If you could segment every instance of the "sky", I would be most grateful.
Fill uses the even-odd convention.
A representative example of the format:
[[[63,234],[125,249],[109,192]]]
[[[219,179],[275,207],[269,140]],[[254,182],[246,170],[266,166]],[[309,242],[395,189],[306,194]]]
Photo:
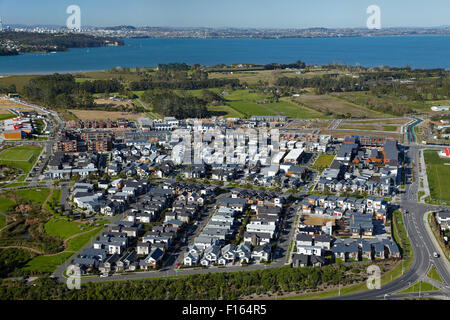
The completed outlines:
[[[332,28],[365,27],[369,15],[365,12],[369,5],[378,5],[381,10],[381,27],[425,27],[450,25],[450,0],[281,0],[0,0],[0,15],[4,24],[47,25],[65,25],[68,15],[65,9],[70,5],[78,5],[81,9],[81,26],[113,26],[122,25],[178,27],[215,27],[258,28],[298,28],[321,27]]]

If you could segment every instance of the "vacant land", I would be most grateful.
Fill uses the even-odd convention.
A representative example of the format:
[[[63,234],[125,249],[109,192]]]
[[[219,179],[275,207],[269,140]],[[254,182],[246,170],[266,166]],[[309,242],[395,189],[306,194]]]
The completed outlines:
[[[382,131],[386,131],[399,132],[401,127],[399,126],[391,125],[387,125],[379,124],[381,125],[369,124],[358,124],[342,123],[339,127],[338,129],[360,130],[365,130]]]
[[[348,115],[355,118],[360,117],[382,117],[386,115],[384,115],[373,111],[361,106],[351,103],[342,100],[336,97],[329,95],[317,95],[311,93],[305,94],[295,98],[299,102],[312,109],[326,114],[341,115]]]
[[[130,120],[135,120],[142,117],[145,117],[145,114],[141,113],[121,112],[102,111],[92,110],[68,110],[72,113],[79,119],[84,121],[103,120],[108,119],[114,121],[120,118],[124,118]]]
[[[321,226],[326,225],[326,223],[331,221],[333,226],[335,226],[335,219],[330,218],[326,218],[310,216],[304,216],[304,223],[308,225],[312,225]]]
[[[318,157],[313,166],[313,167],[321,169],[324,168],[328,168],[331,164],[333,161],[335,157],[335,155],[329,155],[323,154]]]
[[[276,102],[268,102],[271,98],[259,93],[246,90],[234,90],[236,91],[231,91],[223,97],[227,100],[225,108],[229,107],[234,110],[234,114],[240,114],[246,117],[257,116],[285,116],[294,119],[319,118],[324,118],[324,115],[314,110],[302,106],[292,102],[287,98],[283,98]],[[193,92],[193,95],[197,95],[199,92]],[[266,104],[262,102],[265,100]]]
[[[381,106],[384,108],[388,107],[392,110],[391,114],[395,114],[395,110],[397,110],[400,108],[409,108],[421,112],[429,112],[431,111],[425,103],[421,102],[409,101],[390,95],[376,95],[369,92],[347,92],[343,93],[338,93],[334,94],[334,95],[352,103],[370,108],[377,108]]]
[[[20,169],[24,171],[24,174],[26,174],[30,171],[42,150],[42,148],[38,146],[18,146],[20,147],[15,147],[7,149],[0,154],[0,164],[4,164],[8,166]]]
[[[445,202],[450,203],[450,185],[448,182],[450,178],[450,165],[445,165],[446,163],[450,163],[450,159],[442,159],[438,156],[438,152],[435,150],[424,150],[424,156],[426,165],[427,173],[431,196],[432,199]]]
[[[320,134],[327,134],[331,135],[335,138],[343,138],[347,136],[362,136],[373,135],[373,133],[369,130],[365,131],[361,130],[354,131],[356,130],[341,130],[337,131],[329,130],[324,130],[320,132],[322,133]],[[376,132],[376,136],[379,137],[393,137],[397,139],[401,142],[403,141],[403,137],[404,136],[399,133],[395,132],[390,133]]]
[[[14,84],[16,87],[17,91],[22,91],[23,87],[33,78],[38,77],[35,75],[14,75],[10,76],[2,77],[0,79],[0,86],[7,87],[8,87]]]

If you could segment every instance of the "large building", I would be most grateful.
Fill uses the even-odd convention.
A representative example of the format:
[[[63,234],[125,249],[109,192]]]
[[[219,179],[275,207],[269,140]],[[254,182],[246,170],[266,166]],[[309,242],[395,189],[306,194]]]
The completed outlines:
[[[23,139],[33,132],[33,127],[32,122],[29,118],[25,118],[17,117],[18,118],[9,119],[4,121],[4,140],[12,140]]]
[[[445,148],[441,151],[438,153],[441,158],[450,158],[450,148],[447,147]]]

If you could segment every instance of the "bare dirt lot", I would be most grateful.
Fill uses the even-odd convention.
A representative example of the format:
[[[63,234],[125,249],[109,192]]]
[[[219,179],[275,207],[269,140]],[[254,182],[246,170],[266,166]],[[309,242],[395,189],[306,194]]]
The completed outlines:
[[[335,219],[331,218],[320,217],[308,216],[304,215],[306,216],[303,216],[304,220],[304,223],[308,225],[312,225],[321,226],[326,225],[326,223],[330,221],[332,222],[332,226],[335,226]]]
[[[73,110],[68,110],[81,120],[91,121],[94,120],[105,120],[107,119],[112,120],[116,120],[120,118],[131,120],[136,120],[141,117],[145,117],[145,114],[141,113],[121,112],[102,111],[92,110],[79,110],[71,109]]]
[[[133,106],[132,100],[120,101],[105,99],[95,99],[94,102],[96,105],[103,106],[111,106],[115,108],[124,108],[122,107],[128,108],[132,108]]]

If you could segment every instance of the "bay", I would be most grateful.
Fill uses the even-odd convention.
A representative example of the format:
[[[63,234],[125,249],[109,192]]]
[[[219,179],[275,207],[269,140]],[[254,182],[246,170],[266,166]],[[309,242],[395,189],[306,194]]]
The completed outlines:
[[[393,36],[387,37],[316,38],[259,39],[125,39],[125,47],[107,47],[83,49],[71,49],[65,52],[42,54],[24,54],[17,56],[0,57],[0,74],[28,74],[104,70],[119,66],[126,67],[154,67],[161,63],[182,62],[209,66],[219,64],[245,63],[264,64],[273,62],[282,63],[289,63],[301,60],[309,64],[324,64],[335,63],[373,67],[383,65],[394,67],[403,67],[408,65],[414,68],[450,68],[450,36]]]

